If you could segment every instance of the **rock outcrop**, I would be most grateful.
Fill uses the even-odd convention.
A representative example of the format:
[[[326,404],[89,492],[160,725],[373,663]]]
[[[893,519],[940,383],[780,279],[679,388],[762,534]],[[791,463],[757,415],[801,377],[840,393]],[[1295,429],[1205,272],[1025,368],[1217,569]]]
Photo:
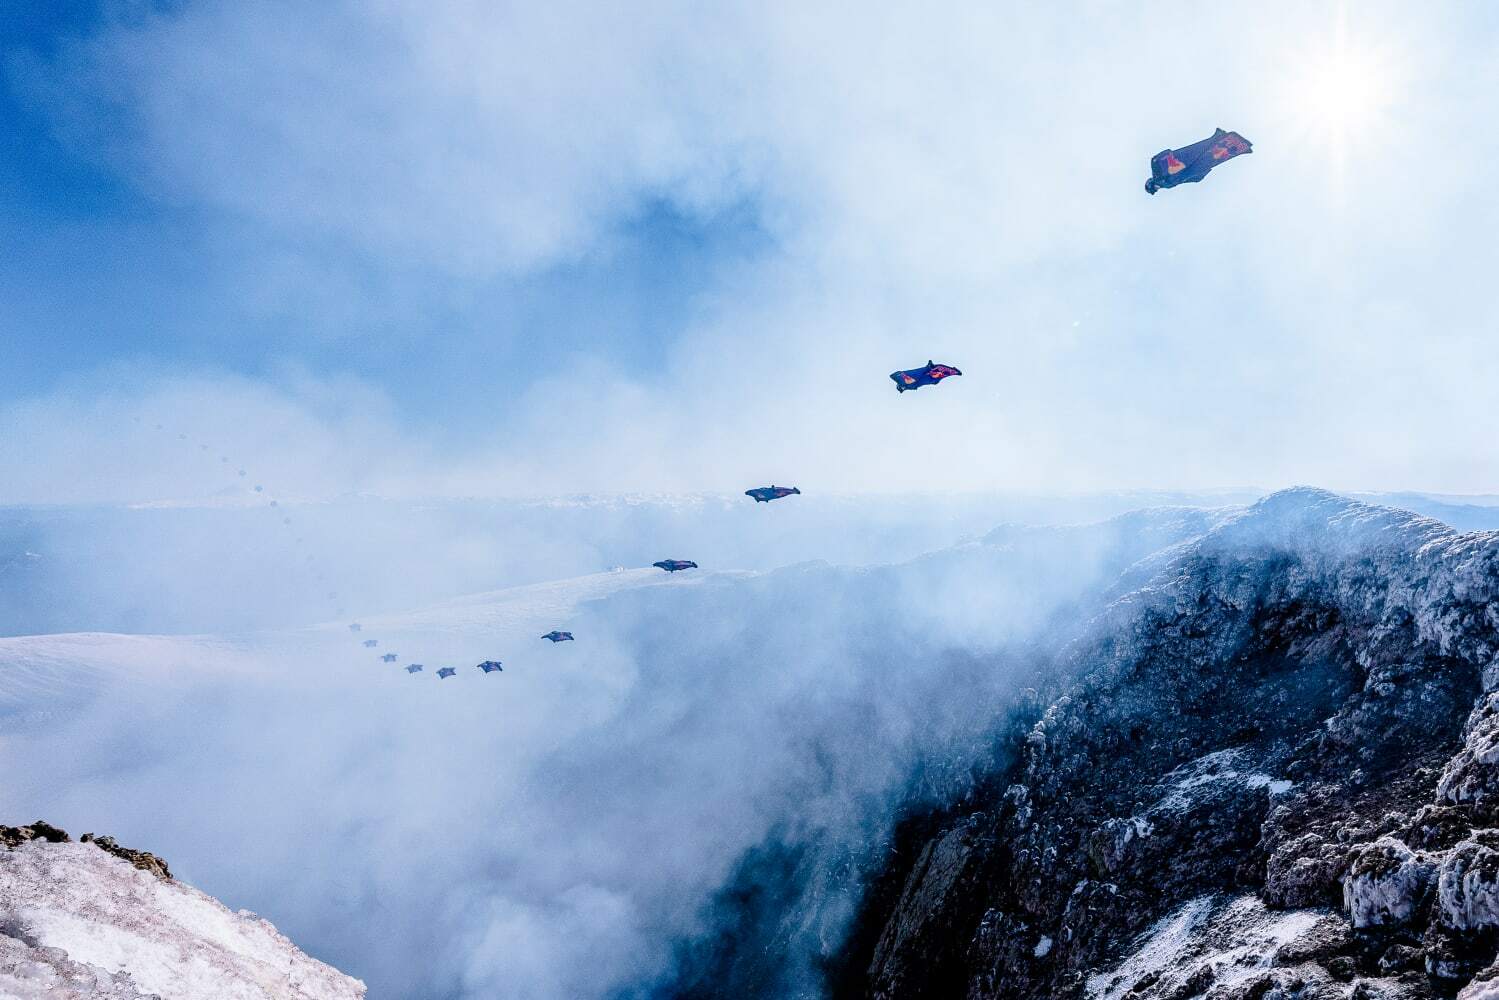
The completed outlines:
[[[39,840],[55,843],[69,842],[71,839],[66,832],[43,821],[39,820],[29,825],[18,827],[0,825],[0,843],[8,849],[33,840]]]
[[[1126,574],[1128,589],[1057,660],[1075,680],[1036,719],[1004,772],[964,803],[942,807],[916,849],[893,853],[884,876],[899,892],[869,892],[859,924],[879,931],[852,937],[831,992],[849,997],[1092,998],[1099,1000],[1340,1000],[1451,997],[1499,999],[1499,534],[1460,534],[1437,522],[1310,489],[1271,495],[1236,518]]]
[[[113,838],[106,836],[96,836],[91,833],[85,833],[80,838],[80,843],[92,843],[100,849],[130,863],[133,867],[147,872],[165,880],[170,880],[172,876],[165,860],[149,852],[122,847]]]

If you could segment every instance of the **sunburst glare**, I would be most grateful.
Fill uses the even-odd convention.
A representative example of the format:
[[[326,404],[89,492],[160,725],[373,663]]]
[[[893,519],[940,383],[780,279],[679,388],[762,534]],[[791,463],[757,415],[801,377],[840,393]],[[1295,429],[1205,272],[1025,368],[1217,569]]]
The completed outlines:
[[[1339,190],[1346,184],[1346,168],[1350,155],[1372,153],[1396,133],[1392,127],[1400,95],[1409,78],[1408,60],[1395,44],[1361,34],[1357,23],[1350,24],[1347,5],[1340,4],[1334,24],[1326,31],[1299,45],[1286,55],[1289,64],[1278,76],[1282,83],[1276,96],[1280,119],[1292,127],[1297,148],[1316,150],[1319,161],[1333,168],[1327,176]]]

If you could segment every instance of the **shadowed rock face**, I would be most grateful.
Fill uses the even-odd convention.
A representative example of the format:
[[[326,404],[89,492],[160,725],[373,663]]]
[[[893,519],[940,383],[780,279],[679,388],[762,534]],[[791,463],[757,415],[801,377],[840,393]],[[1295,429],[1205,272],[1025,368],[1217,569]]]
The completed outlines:
[[[1037,719],[994,799],[959,811],[934,830],[908,863],[885,873],[903,888],[871,899],[863,922],[882,928],[873,947],[855,938],[832,992],[848,997],[1088,997],[1137,1000],[1390,997],[1499,996],[1495,951],[1499,928],[1499,649],[1499,536],[1458,534],[1437,523],[1303,489],[1275,495],[1162,563],[1146,585],[1120,599],[1065,657],[1079,679]]]

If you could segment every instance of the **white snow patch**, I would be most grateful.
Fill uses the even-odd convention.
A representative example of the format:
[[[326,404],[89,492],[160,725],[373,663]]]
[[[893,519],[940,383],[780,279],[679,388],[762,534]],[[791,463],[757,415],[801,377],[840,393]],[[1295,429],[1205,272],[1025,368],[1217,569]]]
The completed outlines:
[[[1053,939],[1048,936],[1042,936],[1034,947],[1033,956],[1037,958],[1042,958],[1049,954],[1053,945]]]
[[[1270,795],[1274,796],[1283,794],[1293,786],[1293,782],[1285,779],[1275,779],[1265,773],[1256,773],[1248,777],[1247,783],[1250,788],[1267,788]]]
[[[1456,1000],[1499,1000],[1499,979],[1475,980],[1462,989],[1458,995]]]
[[[1154,977],[1151,995],[1167,995],[1204,965],[1213,967],[1216,983],[1230,988],[1272,965],[1276,951],[1311,929],[1325,915],[1314,911],[1270,912],[1256,896],[1251,894],[1225,901],[1222,897],[1204,896],[1190,901],[1147,931],[1136,943],[1135,949],[1114,969],[1090,977],[1085,987],[1090,1000],[1122,1000],[1146,976]]]

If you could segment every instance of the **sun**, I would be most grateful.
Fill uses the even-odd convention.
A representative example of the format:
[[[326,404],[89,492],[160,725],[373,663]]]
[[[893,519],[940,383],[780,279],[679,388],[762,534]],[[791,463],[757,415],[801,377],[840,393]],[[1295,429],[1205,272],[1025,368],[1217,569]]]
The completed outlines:
[[[1272,88],[1277,120],[1285,124],[1291,148],[1313,154],[1328,182],[1339,192],[1346,186],[1348,164],[1357,157],[1380,153],[1401,131],[1397,120],[1402,96],[1410,81],[1409,60],[1397,44],[1369,29],[1373,27],[1350,21],[1348,3],[1339,4],[1332,24],[1299,38],[1285,54],[1273,76],[1279,85]]]
[[[1313,120],[1316,126],[1327,130],[1355,132],[1374,126],[1389,104],[1388,79],[1372,52],[1348,47],[1346,43],[1328,52],[1322,64],[1311,66],[1299,88],[1302,101],[1302,115]]]

